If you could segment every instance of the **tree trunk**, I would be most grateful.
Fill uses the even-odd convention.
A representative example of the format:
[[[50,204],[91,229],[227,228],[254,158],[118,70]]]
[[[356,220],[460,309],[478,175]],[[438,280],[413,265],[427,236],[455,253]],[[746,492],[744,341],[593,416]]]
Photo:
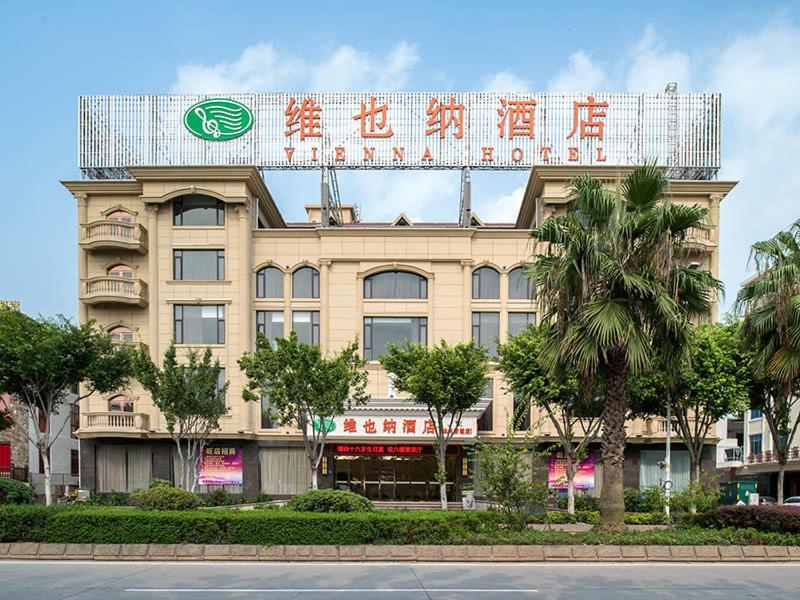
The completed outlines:
[[[696,459],[695,459],[693,471],[693,482],[696,483],[700,481],[701,475],[701,467],[702,455],[698,454]]]
[[[777,483],[777,504],[782,505],[784,502],[784,487],[785,465],[785,460],[779,460],[779,465]]]
[[[312,465],[312,482],[311,480],[313,490],[317,490],[318,488],[318,466],[316,465]]]
[[[573,515],[575,514],[575,491],[574,486],[575,470],[572,458],[568,455],[565,456],[566,462],[567,490],[567,510],[568,514]]]
[[[46,505],[49,506],[53,504],[52,489],[52,484],[51,467],[49,453],[49,448],[41,452],[43,461],[44,471],[44,481]]]
[[[603,482],[600,506],[600,531],[620,531],[624,529],[624,481],[623,477],[624,453],[626,441],[625,422],[627,404],[626,399],[627,357],[623,351],[617,350],[609,353],[605,385],[605,400],[602,413],[603,425],[602,447],[603,463]]]

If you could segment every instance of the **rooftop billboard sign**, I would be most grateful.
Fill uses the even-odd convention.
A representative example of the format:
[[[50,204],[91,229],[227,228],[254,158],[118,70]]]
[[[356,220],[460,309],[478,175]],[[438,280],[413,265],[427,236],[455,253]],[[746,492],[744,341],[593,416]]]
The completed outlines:
[[[262,169],[317,169],[325,166],[346,169],[529,169],[534,165],[634,165],[649,161],[690,171],[693,178],[709,178],[720,166],[720,98],[719,94],[545,93],[449,93],[365,93],[264,93],[217,95],[153,95],[85,96],[80,98],[80,168],[90,177],[133,166],[182,166],[253,165]]]

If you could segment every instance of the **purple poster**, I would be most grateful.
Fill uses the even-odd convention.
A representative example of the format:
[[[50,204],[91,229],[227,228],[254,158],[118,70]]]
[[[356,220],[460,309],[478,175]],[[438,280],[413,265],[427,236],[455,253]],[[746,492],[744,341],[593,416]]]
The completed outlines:
[[[548,469],[548,486],[551,489],[562,490],[567,490],[566,467],[566,461],[562,452],[555,452],[550,454]],[[595,478],[595,461],[593,452],[589,452],[586,458],[581,461],[577,468],[574,480],[574,489],[593,489]]]
[[[201,458],[198,482],[201,485],[242,485],[243,477],[243,462],[242,447],[205,447]]]

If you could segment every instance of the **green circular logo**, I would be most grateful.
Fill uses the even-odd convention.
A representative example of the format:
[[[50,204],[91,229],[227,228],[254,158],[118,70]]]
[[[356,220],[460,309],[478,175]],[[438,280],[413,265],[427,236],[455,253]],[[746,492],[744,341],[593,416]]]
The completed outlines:
[[[227,98],[215,98],[201,101],[188,108],[183,117],[183,123],[187,130],[197,137],[209,141],[223,141],[238,138],[251,129],[254,120],[251,110],[242,103]]]
[[[321,419],[319,417],[314,420],[313,426],[315,430],[319,431],[323,431],[328,434],[336,428],[335,420],[328,418]],[[322,426],[320,422],[320,421],[322,421]]]

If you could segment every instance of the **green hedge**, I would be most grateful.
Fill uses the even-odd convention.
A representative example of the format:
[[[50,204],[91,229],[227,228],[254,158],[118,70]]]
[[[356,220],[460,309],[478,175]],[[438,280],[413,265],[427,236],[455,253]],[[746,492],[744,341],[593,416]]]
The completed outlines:
[[[9,504],[15,505],[26,504],[32,504],[36,502],[36,497],[35,493],[30,486],[25,483],[5,477],[0,477],[0,505]]]
[[[691,516],[688,521],[702,527],[720,529],[731,527],[748,528],[765,531],[800,534],[800,508],[793,506],[786,505],[782,506],[729,506]]]
[[[374,508],[372,502],[364,496],[348,491],[328,489],[319,489],[309,491],[292,497],[286,505],[288,509],[300,512],[331,513],[342,513],[371,512]]]

